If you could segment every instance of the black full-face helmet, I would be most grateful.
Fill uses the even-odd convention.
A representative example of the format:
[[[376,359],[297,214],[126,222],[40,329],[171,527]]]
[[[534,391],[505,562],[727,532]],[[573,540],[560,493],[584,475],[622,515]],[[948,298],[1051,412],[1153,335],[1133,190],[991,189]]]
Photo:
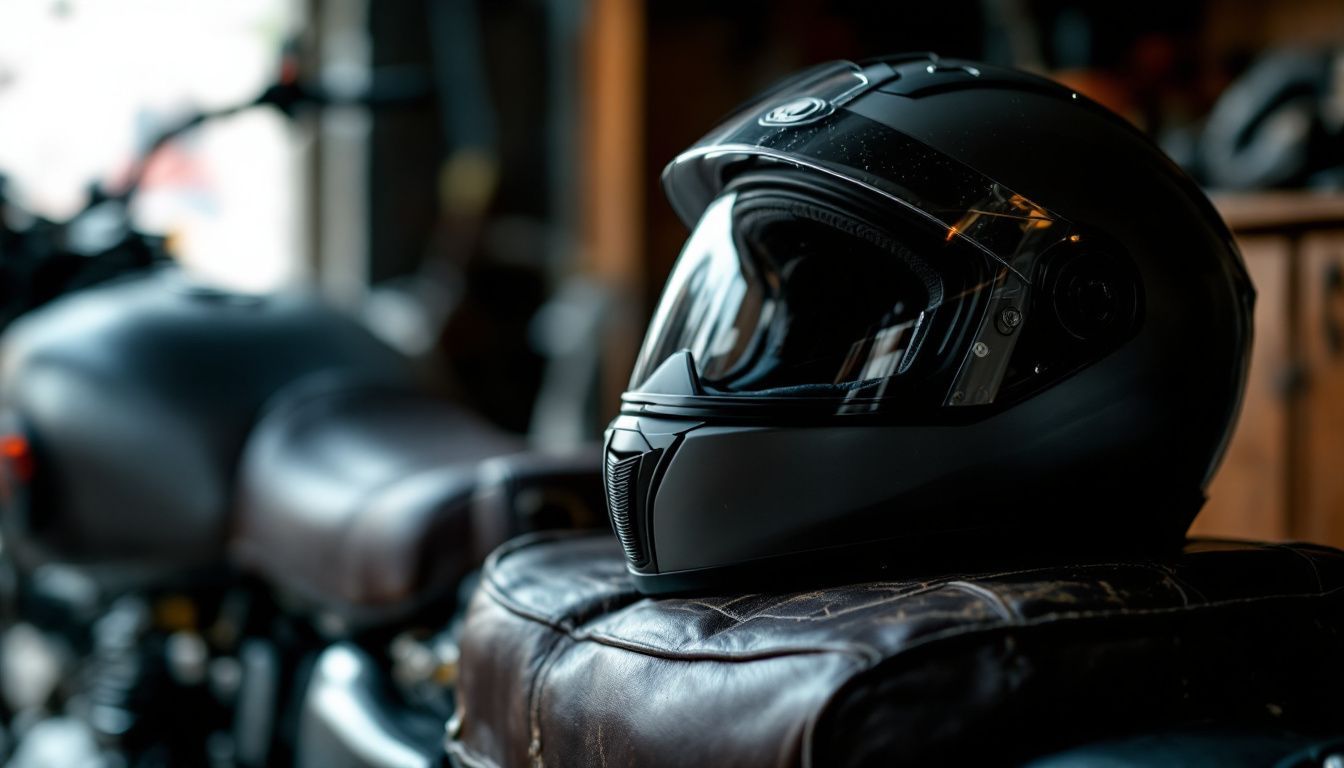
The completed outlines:
[[[662,180],[675,211],[692,229],[648,330],[618,417],[608,431],[605,474],[611,519],[640,590],[676,591],[835,568],[887,567],[955,548],[1029,545],[1058,550],[1121,542],[1165,547],[1180,540],[1198,510],[1238,412],[1248,361],[1254,291],[1228,231],[1204,195],[1149,140],[1113,114],[1054,82],[1020,72],[918,53],[860,65],[837,61],[795,76],[740,111],[668,166]]]

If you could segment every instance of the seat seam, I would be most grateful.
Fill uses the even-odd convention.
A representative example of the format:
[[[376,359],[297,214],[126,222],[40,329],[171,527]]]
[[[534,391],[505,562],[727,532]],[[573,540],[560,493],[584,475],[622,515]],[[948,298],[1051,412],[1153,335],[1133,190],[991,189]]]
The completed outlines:
[[[969,627],[954,627],[930,633],[888,654],[868,644],[855,644],[782,647],[752,653],[735,653],[728,651],[689,651],[675,652],[595,630],[583,630],[570,622],[559,623],[519,607],[516,603],[500,593],[497,585],[489,580],[482,583],[482,591],[508,612],[520,618],[550,627],[577,642],[591,642],[670,661],[697,661],[748,662],[785,656],[842,653],[857,656],[871,661],[892,659],[931,642],[979,632],[988,633],[1010,627],[1032,627],[1052,623],[1074,622],[1100,618],[1121,618],[1159,616],[1193,612],[1201,612],[1260,603],[1297,600],[1322,601],[1344,592],[1344,586],[1318,593],[1286,593],[1219,600],[1197,605],[1186,605],[1155,608],[1054,612],[1010,622],[1004,621]]]

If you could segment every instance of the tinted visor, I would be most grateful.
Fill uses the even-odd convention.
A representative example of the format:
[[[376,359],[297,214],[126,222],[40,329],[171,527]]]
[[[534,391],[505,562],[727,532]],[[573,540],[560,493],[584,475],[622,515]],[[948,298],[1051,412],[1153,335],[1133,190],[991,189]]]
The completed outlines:
[[[948,304],[971,305],[988,284],[982,256],[957,244],[931,242],[946,263],[936,270],[908,242],[834,209],[788,195],[731,192],[711,204],[687,244],[670,279],[632,378],[634,389],[656,368],[679,351],[690,351],[702,391],[709,395],[748,395],[756,397],[803,397],[880,398],[888,395],[901,376],[930,373],[928,365],[916,367],[917,352],[932,335],[945,335],[948,325],[937,321],[957,312]]]
[[[839,400],[846,409],[878,409],[895,400],[956,406],[993,403],[1010,366],[1018,338],[1030,321],[1032,277],[1044,252],[1079,239],[1070,224],[1028,199],[906,135],[842,108],[869,86],[863,72],[843,62],[807,74],[742,111],[668,167],[663,179],[674,208],[695,225],[656,311],[634,371],[627,400],[646,401],[660,394],[643,386],[655,370],[679,351],[689,351],[702,397]],[[855,215],[858,207],[844,202],[784,203],[758,200],[750,189],[727,185],[745,174],[801,174],[848,190],[875,214]]]

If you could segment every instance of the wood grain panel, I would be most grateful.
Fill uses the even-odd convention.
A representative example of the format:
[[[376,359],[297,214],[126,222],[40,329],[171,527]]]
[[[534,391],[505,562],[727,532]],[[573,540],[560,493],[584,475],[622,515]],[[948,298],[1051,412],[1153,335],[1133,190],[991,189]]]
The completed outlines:
[[[1288,446],[1290,431],[1290,409],[1282,386],[1290,361],[1291,306],[1289,301],[1290,275],[1287,240],[1283,238],[1245,238],[1240,245],[1258,294],[1254,317],[1255,337],[1246,394],[1237,427],[1222,464],[1209,489],[1209,501],[1192,528],[1192,534],[1259,539],[1282,539],[1290,536],[1288,508],[1289,497]]]
[[[595,0],[588,4],[582,51],[583,206],[581,224],[585,271],[614,297],[621,322],[612,322],[605,332],[600,391],[602,427],[619,407],[619,397],[627,382],[643,329],[636,319],[644,315],[639,306],[644,266],[644,180],[643,176],[645,56],[647,34],[644,4],[638,0]]]
[[[1294,482],[1298,511],[1293,532],[1299,538],[1344,547],[1344,231],[1307,236],[1302,242],[1301,260],[1299,324],[1305,384],[1296,424],[1298,440]]]

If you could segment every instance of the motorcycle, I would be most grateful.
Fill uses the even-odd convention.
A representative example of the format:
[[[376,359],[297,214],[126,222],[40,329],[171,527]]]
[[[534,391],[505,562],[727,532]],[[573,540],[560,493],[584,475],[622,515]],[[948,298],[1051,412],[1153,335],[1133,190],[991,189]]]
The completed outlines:
[[[119,194],[100,194],[70,223],[42,221],[0,232],[5,291],[0,313],[0,750],[13,766],[109,766],[430,765],[439,756],[456,667],[451,627],[472,570],[496,543],[525,530],[605,524],[596,448],[557,454],[530,453],[524,441],[425,387],[410,360],[313,295],[244,295],[198,283],[171,266],[161,239],[135,231],[126,215],[139,173]],[[209,119],[261,105],[288,110],[337,98],[293,81],[275,86],[245,106],[190,118],[155,140],[150,151]],[[414,89],[354,97],[363,104],[397,103],[423,95]]]

